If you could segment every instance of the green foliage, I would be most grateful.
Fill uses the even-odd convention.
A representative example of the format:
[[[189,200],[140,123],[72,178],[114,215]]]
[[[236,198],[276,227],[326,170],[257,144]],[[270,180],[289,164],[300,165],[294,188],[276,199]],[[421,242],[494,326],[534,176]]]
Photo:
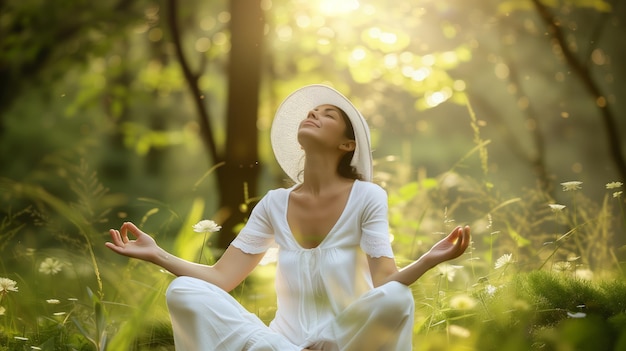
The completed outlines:
[[[532,302],[535,309],[534,315],[528,320],[536,344],[542,344],[551,349],[562,349],[569,348],[579,350],[618,350],[617,346],[619,342],[618,335],[623,334],[624,326],[617,322],[622,319],[626,310],[626,283],[621,279],[610,280],[594,283],[564,275],[553,274],[544,272],[533,272],[515,279],[514,286],[518,296]]]
[[[88,288],[88,292],[93,304],[93,324],[89,331],[78,318],[73,317],[72,320],[82,335],[99,351],[105,350],[107,346],[107,315],[101,300]]]
[[[413,287],[416,299],[415,350],[621,350],[626,348],[626,290],[624,283],[624,199],[620,189],[605,190],[607,164],[598,131],[594,112],[599,101],[589,101],[533,13],[533,1],[448,1],[394,2],[362,1],[354,13],[342,13],[339,6],[320,7],[323,1],[263,1],[266,10],[266,81],[261,96],[265,97],[257,125],[261,134],[267,132],[278,99],[305,83],[330,82],[359,104],[373,129],[377,178],[389,194],[390,228],[399,265],[410,263],[456,225],[471,224],[474,240],[466,256],[431,270]],[[7,293],[0,298],[0,350],[27,350],[32,346],[47,350],[173,350],[173,341],[162,294],[172,276],[144,263],[120,258],[103,249],[107,229],[128,218],[135,221],[183,258],[211,262],[203,236],[189,230],[192,224],[214,210],[210,201],[217,192],[206,168],[197,125],[178,62],[174,59],[160,2],[12,1],[0,3],[0,72],[1,82],[0,275],[16,281],[20,291]],[[558,18],[571,46],[601,80],[610,109],[620,110],[613,92],[624,90],[619,68],[623,25],[608,2],[600,0],[542,1]],[[222,145],[229,46],[227,1],[181,2],[180,21],[187,31],[183,39],[209,110],[215,115],[216,138]],[[272,265],[262,266],[233,294],[266,322],[275,312]],[[277,184],[269,146],[264,144],[265,185]],[[573,178],[584,180],[584,189],[559,193],[559,183]],[[543,167],[548,176],[540,181],[534,171]],[[260,194],[246,194],[245,207]],[[548,206],[559,202],[566,207],[555,211]]]
[[[104,350],[119,346],[123,349],[131,349],[138,338],[129,336],[136,332],[135,328],[166,318],[167,312],[162,300],[164,286],[168,277],[154,269],[132,263],[124,270],[102,255],[103,237],[98,228],[108,219],[109,205],[116,203],[117,196],[109,193],[99,180],[96,173],[92,171],[83,159],[78,165],[64,164],[66,172],[60,175],[67,182],[63,200],[37,185],[5,179],[0,182],[4,194],[2,211],[7,214],[3,220],[3,232],[11,234],[1,247],[0,277],[7,276],[17,282],[17,289],[0,300],[0,341],[11,350],[32,346],[47,350]],[[142,281],[134,279],[120,280],[120,275],[139,274]],[[146,304],[142,310],[134,308],[136,300]],[[117,321],[118,316],[127,316],[132,325],[125,324],[125,318]],[[169,340],[159,332],[155,339]],[[148,307],[156,307],[155,311],[146,314]],[[14,241],[15,236],[21,237],[22,241]],[[12,212],[12,208],[20,209]]]
[[[203,218],[202,214],[204,210],[204,202],[201,198],[194,199],[194,200],[188,215],[185,219],[174,243],[174,254],[189,261],[199,262],[200,258],[199,253],[202,252],[205,244],[205,237],[201,234],[195,233],[189,229]]]
[[[162,287],[149,288],[145,286],[139,286],[143,291],[139,300],[123,309],[117,311],[118,315],[115,321],[109,323],[114,326],[114,334],[111,338],[108,345],[110,350],[147,350],[158,349],[163,346],[169,346],[172,350],[173,340],[171,325],[168,318],[146,318],[146,312],[157,307],[163,313],[163,301],[164,292]]]
[[[596,282],[574,278],[567,275],[542,271],[535,271],[510,276],[506,283],[487,291],[482,283],[470,289],[472,299],[467,294],[465,298],[480,301],[475,305],[469,304],[465,307],[443,308],[443,322],[431,327],[430,333],[446,333],[453,336],[451,340],[451,348],[471,341],[476,349],[485,350],[524,350],[537,349],[560,350],[572,349],[577,350],[618,350],[624,334],[624,309],[608,303],[608,299],[618,296],[619,303],[623,304],[625,300],[626,284],[622,279],[613,279]]]
[[[586,263],[570,255],[581,247],[573,244],[572,229],[580,231],[582,242],[591,242],[595,235],[612,235],[612,224],[620,216],[606,199],[600,207],[576,192],[571,198],[578,204],[570,213],[549,211],[550,198],[530,192],[514,199],[499,199],[496,186],[490,187],[458,172],[450,172],[439,177],[420,177],[418,181],[405,182],[403,178],[389,178],[383,185],[388,189],[390,222],[399,264],[413,260],[457,223],[456,216],[472,219],[474,241],[465,256],[452,264],[443,264],[426,274],[415,287],[416,309],[415,349],[461,348],[471,345],[478,349],[492,350],[496,344],[516,351],[541,347],[557,350],[567,347],[586,349],[589,338],[603,338],[601,349],[611,349],[623,344],[626,309],[626,282],[616,278],[614,256],[601,257],[608,262]],[[57,189],[63,199],[34,184],[5,179],[0,183],[5,193],[3,230],[10,235],[2,244],[2,271],[18,282],[20,292],[11,292],[0,303],[7,310],[1,318],[0,340],[10,349],[30,345],[52,350],[96,350],[113,349],[136,350],[172,349],[172,336],[163,299],[164,290],[171,277],[142,262],[126,261],[120,266],[116,257],[99,251],[103,237],[97,228],[106,223],[110,212],[102,205],[114,203],[118,197],[110,192],[85,160],[75,163],[61,162],[65,171],[58,174],[67,183],[64,190]],[[268,322],[276,309],[273,303],[273,268],[264,265],[234,293],[245,305]],[[169,245],[179,255],[195,261],[203,247],[204,237],[190,230],[191,225],[203,216],[204,200],[192,199],[186,216],[167,209],[169,218],[174,218],[179,234]],[[38,238],[47,237],[59,243],[54,251],[33,240],[35,247],[16,245],[14,238],[28,230],[35,231]],[[154,225],[165,204],[155,200],[141,199],[147,205],[141,226]],[[520,228],[551,229],[554,223],[567,223],[574,228],[558,235],[557,245],[543,243],[554,234],[548,230],[530,235]],[[402,163],[390,159],[379,162],[380,170],[404,174]],[[590,221],[603,230],[586,230]],[[28,224],[29,218],[39,218],[35,226]],[[553,248],[549,255],[540,251],[547,246]],[[534,218],[540,225],[532,225],[529,218]],[[77,234],[73,241],[67,232]],[[52,280],[68,284],[49,284]]]

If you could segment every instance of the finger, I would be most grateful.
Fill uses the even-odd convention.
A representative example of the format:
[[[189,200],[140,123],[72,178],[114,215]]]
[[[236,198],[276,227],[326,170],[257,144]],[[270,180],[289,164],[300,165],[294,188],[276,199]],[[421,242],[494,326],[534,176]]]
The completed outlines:
[[[462,227],[458,227],[457,232],[456,230],[457,235],[457,239],[455,243],[456,256],[457,255],[458,256],[464,252],[466,243],[464,235],[464,230]]]
[[[109,242],[105,242],[105,246],[113,251],[117,253],[121,253],[121,252],[123,248],[114,244],[114,243]]]
[[[136,238],[144,234],[134,223],[130,222],[126,222],[122,225],[122,229],[124,232],[129,231],[133,234]]]
[[[446,238],[448,240],[451,242],[456,242],[454,241],[458,238],[459,234],[458,232],[460,227],[457,226],[450,232]]]
[[[465,230],[462,226],[457,226],[450,235],[452,245],[450,249],[451,258],[455,258],[461,255],[465,250],[467,246],[467,242],[465,238]]]
[[[116,231],[119,233],[121,242],[125,243],[129,241],[128,236],[128,230],[126,224],[127,223],[123,223],[119,231]]]
[[[456,244],[457,244],[461,241],[463,232],[463,228],[461,226],[457,226],[453,231],[451,234],[452,241]]]
[[[124,247],[124,243],[122,241],[120,236],[119,231],[118,231],[114,229],[110,229],[110,232],[109,230],[111,236],[112,242],[105,242],[105,246],[113,250],[114,251],[118,252],[118,249]]]
[[[462,227],[461,238],[460,236],[459,241],[461,241],[461,251],[465,251],[469,245],[471,241],[470,231],[470,227],[466,225],[463,229]]]
[[[110,234],[114,245],[119,246],[124,246],[124,243],[120,235],[120,233],[119,231],[114,229],[110,229]]]

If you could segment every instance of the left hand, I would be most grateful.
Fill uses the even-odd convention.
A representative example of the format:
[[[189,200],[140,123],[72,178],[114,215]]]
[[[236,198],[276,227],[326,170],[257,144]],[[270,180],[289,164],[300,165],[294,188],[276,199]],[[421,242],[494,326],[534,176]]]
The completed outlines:
[[[458,226],[448,235],[433,246],[425,255],[435,265],[458,257],[465,252],[470,242],[470,227],[468,226],[462,227]]]

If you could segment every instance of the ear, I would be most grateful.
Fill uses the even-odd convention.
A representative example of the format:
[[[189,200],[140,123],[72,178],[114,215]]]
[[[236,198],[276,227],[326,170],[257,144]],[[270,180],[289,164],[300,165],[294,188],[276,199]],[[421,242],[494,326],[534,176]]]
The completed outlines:
[[[356,147],[356,142],[353,140],[349,140],[339,145],[339,149],[346,152],[354,151]]]

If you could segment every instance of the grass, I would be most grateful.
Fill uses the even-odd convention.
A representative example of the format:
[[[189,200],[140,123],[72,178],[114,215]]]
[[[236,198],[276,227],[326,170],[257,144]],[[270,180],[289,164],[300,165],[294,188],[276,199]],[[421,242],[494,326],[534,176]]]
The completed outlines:
[[[473,229],[473,243],[464,256],[430,271],[412,287],[416,299],[415,338],[414,350],[618,350],[626,348],[626,285],[623,273],[623,252],[615,245],[621,241],[617,234],[624,230],[623,200],[619,183],[606,184],[607,194],[599,204],[585,197],[581,189],[570,189],[569,203],[556,204],[549,194],[531,188],[513,198],[500,198],[493,183],[472,179],[452,170],[436,178],[403,179],[399,176],[383,183],[389,194],[390,227],[399,264],[404,265],[416,258],[457,224],[469,223]],[[102,249],[110,210],[123,203],[119,196],[109,193],[85,161],[77,165],[63,164],[71,173],[63,177],[66,188],[54,193],[73,195],[61,197],[36,184],[5,179],[0,180],[2,220],[0,224],[0,279],[0,319],[0,350],[173,350],[172,334],[163,294],[172,276],[147,263],[121,258]],[[144,215],[143,224],[158,223],[159,212],[163,217],[160,222],[179,229],[177,239],[166,244],[178,255],[195,261],[203,247],[204,236],[192,232],[191,225],[201,219],[204,203],[193,198],[190,212],[185,217],[160,208],[158,203]],[[233,294],[247,307],[269,323],[275,310],[272,265],[260,266]],[[484,159],[486,142],[476,136],[481,146],[471,151]],[[403,165],[381,162],[380,169],[390,172]]]

